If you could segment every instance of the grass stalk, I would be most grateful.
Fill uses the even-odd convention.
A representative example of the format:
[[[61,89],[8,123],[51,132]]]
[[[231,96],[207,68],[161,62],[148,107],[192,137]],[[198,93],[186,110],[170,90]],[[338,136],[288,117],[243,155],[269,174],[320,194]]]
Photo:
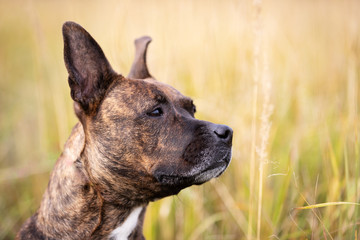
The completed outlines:
[[[252,239],[253,229],[252,230],[253,214],[254,193],[255,185],[255,177],[256,155],[256,146],[257,126],[256,122],[257,117],[257,113],[258,91],[258,77],[254,75],[253,97],[252,115],[251,132],[251,151],[250,149],[251,155],[250,160],[249,191],[249,208],[248,223],[249,223],[247,231],[247,235],[249,240]],[[257,64],[253,64],[258,67],[258,62]],[[259,59],[255,60],[253,61],[259,61],[257,60]]]
[[[296,186],[297,190],[298,190],[299,194],[304,201],[307,205],[308,206],[292,208],[294,209],[292,210],[301,210],[310,209],[316,218],[319,222],[321,224],[324,236],[324,239],[327,239],[327,236],[329,236],[331,240],[333,240],[333,238],[327,227],[325,225],[318,213],[315,211],[317,208],[330,206],[339,205],[354,205],[354,204],[346,202],[334,202],[315,204],[310,204],[303,194],[300,192],[298,186]]]
[[[254,76],[255,84],[261,83],[262,96],[262,107],[260,119],[259,140],[259,146],[255,149],[257,154],[259,165],[258,194],[257,217],[256,239],[260,240],[261,236],[262,203],[263,195],[264,168],[268,162],[268,154],[267,150],[271,124],[269,119],[272,113],[273,108],[270,103],[271,81],[269,70],[268,56],[266,50],[264,48],[262,14],[262,0],[253,0],[254,14],[254,22],[253,29],[255,37],[254,42]],[[257,104],[257,94],[255,97]]]
[[[258,198],[258,206],[257,223],[257,240],[260,240],[261,234],[261,220],[262,208],[262,204],[263,186],[263,170],[264,164],[262,163],[260,163],[259,172],[259,181]]]
[[[261,117],[261,121],[259,134],[260,142],[259,146],[257,149],[257,153],[259,161],[259,178],[258,201],[257,229],[257,239],[260,240],[261,226],[262,203],[263,193],[263,187],[264,169],[266,165],[270,162],[268,158],[269,158],[268,153],[269,137],[270,133],[271,125],[270,117],[273,111],[273,107],[270,101],[271,84],[271,80],[269,72],[269,67],[267,58],[266,51],[264,51],[263,56],[263,69],[261,81],[262,97],[263,99]]]
[[[359,165],[360,158],[359,149],[360,146],[359,141],[358,118],[358,78],[356,62],[357,60],[356,54],[353,50],[349,57],[348,69],[347,76],[347,85],[348,97],[347,101],[348,105],[348,111],[350,122],[350,126],[353,130],[353,134],[351,134],[354,142],[354,150],[355,172],[355,201],[359,203],[359,195],[358,186],[360,166]],[[359,206],[356,204],[355,208],[353,224],[353,236],[357,236],[357,225],[356,223],[358,219],[359,215]]]
[[[328,202],[324,203],[320,203],[311,205],[308,205],[303,207],[299,207],[293,208],[297,210],[302,210],[313,209],[322,208],[332,206],[350,205],[356,206],[360,206],[360,203],[352,202]]]
[[[359,203],[358,179],[359,181],[359,170],[360,172],[359,165],[360,158],[359,151],[359,147],[360,147],[358,139],[358,134],[356,126],[355,127],[355,140],[354,144],[355,152],[355,171],[356,169],[355,178],[355,201]],[[355,210],[353,224],[354,224],[353,235],[355,236],[357,233],[357,225],[356,225],[359,215],[359,206],[357,205],[355,205]]]
[[[259,17],[261,7],[260,4],[261,2],[254,0],[253,3],[254,18],[253,19],[253,32],[254,36],[253,55],[253,62],[254,66],[253,71],[253,79],[254,83],[253,88],[253,99],[252,112],[251,135],[251,147],[250,168],[249,183],[249,208],[248,223],[247,236],[248,240],[252,240],[253,230],[252,225],[253,221],[254,205],[255,178],[256,164],[256,157],[257,123],[257,116],[258,94],[258,87],[260,79],[260,52],[261,40],[260,36],[261,32],[260,25],[260,15]]]

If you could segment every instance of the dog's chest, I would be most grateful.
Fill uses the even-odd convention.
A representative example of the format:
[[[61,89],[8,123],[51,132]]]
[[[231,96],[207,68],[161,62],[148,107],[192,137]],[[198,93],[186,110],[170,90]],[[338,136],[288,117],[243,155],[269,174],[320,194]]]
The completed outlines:
[[[131,213],[130,214],[121,225],[111,232],[109,239],[114,240],[127,240],[130,235],[134,230],[137,225],[141,211],[143,210],[143,207],[138,207],[134,209],[133,209]]]

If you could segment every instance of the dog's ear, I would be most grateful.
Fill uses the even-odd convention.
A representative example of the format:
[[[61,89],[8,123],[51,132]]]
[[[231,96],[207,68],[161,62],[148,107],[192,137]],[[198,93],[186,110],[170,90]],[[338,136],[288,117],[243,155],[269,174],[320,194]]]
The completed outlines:
[[[152,77],[149,72],[147,67],[146,58],[147,49],[149,44],[152,40],[151,38],[147,36],[143,36],[143,37],[136,39],[134,43],[135,43],[135,56],[130,72],[128,76],[130,78],[143,79]]]
[[[89,33],[79,25],[73,22],[67,22],[63,25],[64,51],[64,57],[65,63],[69,76],[68,80],[71,91],[71,96],[73,100],[79,103],[85,114],[90,114],[94,112],[104,96],[107,89],[113,80],[115,73],[112,69],[102,50],[95,40],[91,37]]]

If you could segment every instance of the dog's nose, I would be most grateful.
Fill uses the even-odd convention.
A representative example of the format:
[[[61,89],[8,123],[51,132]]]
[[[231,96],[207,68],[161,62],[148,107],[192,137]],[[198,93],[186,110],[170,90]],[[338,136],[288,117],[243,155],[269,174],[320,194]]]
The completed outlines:
[[[214,130],[213,130],[216,136],[222,141],[229,145],[231,145],[232,144],[233,130],[229,127],[225,125],[215,125]]]

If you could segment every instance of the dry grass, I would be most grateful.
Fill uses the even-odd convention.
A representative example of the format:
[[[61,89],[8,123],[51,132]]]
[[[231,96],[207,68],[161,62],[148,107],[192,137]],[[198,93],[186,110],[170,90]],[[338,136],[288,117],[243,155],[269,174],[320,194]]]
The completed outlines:
[[[359,208],[356,203],[360,202],[359,180],[360,170],[359,114],[360,62],[360,2],[355,0],[286,1],[282,0],[261,2],[262,44],[258,58],[263,59],[256,67],[253,48],[257,40],[254,30],[254,14],[253,1],[144,1],[61,1],[1,1],[0,5],[0,239],[12,239],[23,221],[37,209],[48,180],[49,173],[76,119],[73,113],[62,55],[61,24],[67,20],[73,20],[84,26],[98,41],[115,69],[126,75],[134,55],[133,39],[145,34],[152,36],[148,59],[151,72],[157,79],[170,84],[194,98],[198,111],[197,117],[231,126],[235,132],[232,164],[223,176],[202,186],[186,189],[176,196],[152,203],[147,213],[144,231],[147,239],[356,239],[359,234]],[[270,78],[272,88],[266,92],[261,82],[254,83],[254,75],[258,71],[260,80],[265,70]],[[266,102],[274,107],[271,115],[266,115]],[[256,154],[256,148],[266,151],[266,155]],[[265,123],[271,123],[271,128],[262,128]],[[267,165],[261,165],[262,156]]]

